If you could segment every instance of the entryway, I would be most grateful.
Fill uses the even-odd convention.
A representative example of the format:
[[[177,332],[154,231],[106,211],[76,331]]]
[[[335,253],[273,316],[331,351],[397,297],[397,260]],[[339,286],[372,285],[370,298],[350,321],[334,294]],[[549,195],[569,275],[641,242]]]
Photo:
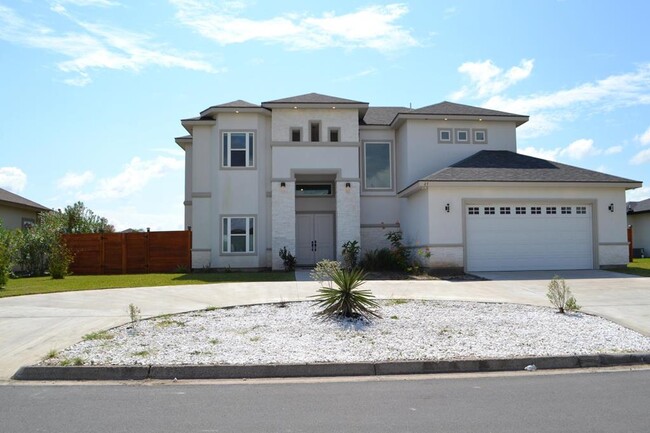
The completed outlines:
[[[312,266],[324,259],[334,260],[335,256],[334,245],[334,227],[335,215],[332,213],[296,213],[296,257],[297,265],[302,266]]]

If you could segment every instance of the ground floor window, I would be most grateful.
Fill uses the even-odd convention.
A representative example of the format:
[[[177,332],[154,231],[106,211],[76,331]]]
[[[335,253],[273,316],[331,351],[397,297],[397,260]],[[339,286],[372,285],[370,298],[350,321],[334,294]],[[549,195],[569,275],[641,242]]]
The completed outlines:
[[[222,235],[223,233],[222,250],[223,253],[255,253],[255,217],[223,217],[222,222]]]

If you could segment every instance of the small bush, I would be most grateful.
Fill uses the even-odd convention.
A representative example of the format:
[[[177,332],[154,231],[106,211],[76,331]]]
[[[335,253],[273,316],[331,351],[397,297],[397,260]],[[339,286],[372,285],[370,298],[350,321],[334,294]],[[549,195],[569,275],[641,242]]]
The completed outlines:
[[[60,236],[51,244],[48,260],[48,270],[52,279],[62,279],[69,274],[69,267],[73,260],[73,256]]]
[[[131,303],[128,308],[132,326],[135,329],[141,319],[141,311],[136,305]]]
[[[12,264],[10,250],[8,245],[0,238],[0,289],[4,288],[8,282],[11,271]]]
[[[403,245],[402,241],[403,235],[401,231],[390,231],[386,235],[387,240],[391,243],[391,253],[393,254],[396,264],[399,268],[398,270],[406,271],[409,266],[410,260],[410,251]]]
[[[581,307],[577,304],[576,300],[572,294],[570,288],[562,278],[556,275],[551,281],[548,286],[547,298],[549,299],[552,305],[559,309],[559,313],[563,314],[567,311],[579,311]]]
[[[396,271],[401,270],[399,263],[395,259],[395,257],[387,247],[366,252],[360,265],[365,271]]]
[[[279,256],[283,261],[284,268],[286,272],[290,272],[294,270],[296,265],[296,258],[289,251],[285,245],[279,252]]]
[[[344,267],[349,270],[357,267],[359,255],[360,247],[358,241],[354,240],[345,242],[342,246],[342,254],[344,263]]]
[[[319,282],[320,286],[327,285],[330,289],[332,286],[332,275],[336,272],[341,270],[341,264],[337,261],[325,259],[317,263],[315,267],[310,274],[310,276],[313,280]]]
[[[332,281],[335,287],[322,287],[314,297],[317,305],[321,310],[316,314],[327,317],[360,318],[368,319],[372,316],[377,318],[381,317],[377,312],[379,306],[370,290],[358,289],[364,283],[365,273],[360,269],[341,269],[332,273]]]

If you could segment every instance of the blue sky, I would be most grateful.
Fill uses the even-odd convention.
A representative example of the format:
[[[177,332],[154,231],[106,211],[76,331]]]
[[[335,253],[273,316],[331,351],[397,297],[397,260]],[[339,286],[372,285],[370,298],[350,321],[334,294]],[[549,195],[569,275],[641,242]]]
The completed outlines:
[[[446,100],[528,115],[532,119],[518,130],[518,148],[524,153],[642,181],[645,187],[627,193],[630,200],[650,198],[650,58],[649,1],[404,1],[252,1],[0,0],[0,143],[0,186],[52,208],[60,208],[79,200],[120,229],[130,228],[179,229],[183,227],[183,154],[173,138],[185,134],[179,119],[195,116],[208,106],[240,99],[255,103],[311,92],[364,101],[374,105],[424,106]]]

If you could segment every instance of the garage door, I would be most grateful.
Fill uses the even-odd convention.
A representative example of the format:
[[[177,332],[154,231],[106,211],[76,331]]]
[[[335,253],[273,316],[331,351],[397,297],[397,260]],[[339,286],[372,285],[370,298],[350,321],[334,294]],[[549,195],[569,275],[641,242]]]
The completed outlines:
[[[581,204],[537,204],[523,203],[511,204],[489,203],[491,204],[467,205],[465,209],[466,219],[467,271],[586,269],[593,269],[592,206]]]

